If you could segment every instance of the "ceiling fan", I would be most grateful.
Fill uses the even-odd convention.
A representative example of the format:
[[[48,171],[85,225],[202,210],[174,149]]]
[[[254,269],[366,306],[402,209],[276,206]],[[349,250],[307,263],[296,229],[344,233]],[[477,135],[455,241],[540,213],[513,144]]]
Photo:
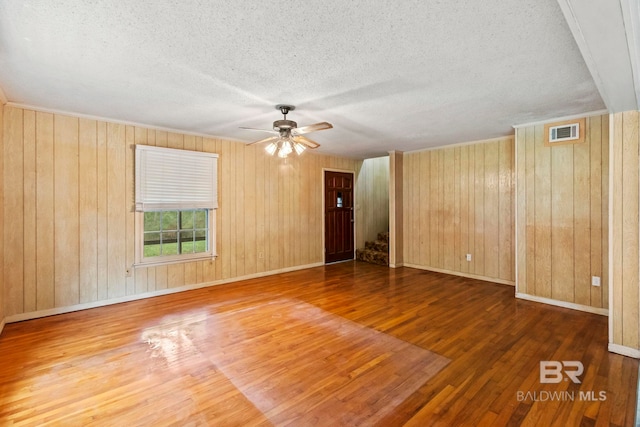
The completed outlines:
[[[299,155],[307,148],[314,149],[320,146],[320,144],[302,135],[313,132],[332,128],[333,126],[327,122],[322,122],[302,127],[297,127],[297,123],[291,120],[287,120],[287,114],[295,109],[294,105],[278,104],[275,108],[281,111],[284,116],[283,120],[277,120],[273,122],[273,130],[260,129],[245,127],[241,127],[241,129],[271,133],[276,135],[253,142],[247,145],[263,143],[269,143],[264,149],[271,155],[277,154],[279,157],[284,158],[294,151]]]

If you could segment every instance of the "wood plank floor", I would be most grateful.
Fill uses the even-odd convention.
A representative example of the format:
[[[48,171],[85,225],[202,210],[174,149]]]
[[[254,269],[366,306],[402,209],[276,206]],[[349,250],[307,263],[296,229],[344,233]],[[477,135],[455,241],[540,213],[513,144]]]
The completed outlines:
[[[213,425],[217,426],[286,425],[346,425],[415,426],[436,425],[627,426],[635,424],[638,361],[607,352],[607,317],[515,299],[513,287],[406,268],[393,269],[357,262],[349,262],[7,325],[0,339],[0,425],[128,425]],[[558,383],[540,383],[540,361],[580,361],[584,367],[579,384],[566,379]]]

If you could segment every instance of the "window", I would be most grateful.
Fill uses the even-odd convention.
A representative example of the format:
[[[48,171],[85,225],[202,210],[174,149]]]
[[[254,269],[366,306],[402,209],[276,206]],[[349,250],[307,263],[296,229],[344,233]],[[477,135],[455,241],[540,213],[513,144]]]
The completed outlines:
[[[215,210],[217,206],[217,154],[138,145],[136,149],[136,264],[159,264],[215,257]]]
[[[208,253],[208,211],[204,209],[197,210],[165,211],[144,212],[144,244],[143,253],[145,258],[160,256],[204,253]]]

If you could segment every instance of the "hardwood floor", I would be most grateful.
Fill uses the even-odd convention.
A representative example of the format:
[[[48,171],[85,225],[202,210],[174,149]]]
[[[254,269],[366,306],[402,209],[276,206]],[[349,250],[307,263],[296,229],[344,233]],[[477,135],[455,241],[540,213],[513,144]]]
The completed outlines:
[[[0,339],[0,425],[46,425],[245,425],[371,425],[392,426],[459,425],[626,426],[635,424],[638,361],[607,352],[607,317],[515,299],[513,287],[406,268],[393,269],[355,261],[7,325]],[[578,384],[566,378],[558,383],[540,383],[540,361],[580,361],[585,368]]]

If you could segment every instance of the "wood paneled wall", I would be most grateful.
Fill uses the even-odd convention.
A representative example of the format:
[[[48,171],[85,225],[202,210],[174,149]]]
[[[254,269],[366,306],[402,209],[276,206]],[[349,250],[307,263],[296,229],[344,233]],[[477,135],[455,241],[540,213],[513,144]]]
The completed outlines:
[[[322,262],[322,168],[334,168],[358,172],[362,161],[309,153],[284,160],[266,155],[260,147],[226,141],[4,106],[4,191],[3,276],[6,316],[108,300],[171,288],[214,282]],[[134,257],[134,143],[219,153],[219,208],[217,212],[217,250],[219,257],[214,261],[202,261],[133,269]]]
[[[608,116],[594,116],[586,119],[586,140],[582,143],[544,147],[544,125],[518,128],[516,137],[517,163],[517,202],[518,268],[517,293],[598,308],[608,308],[608,243],[608,193],[609,125]],[[591,276],[601,276],[601,287],[595,287],[591,285]]]
[[[404,252],[405,264],[420,267],[504,281],[511,283],[515,280],[514,253],[514,216],[513,211],[514,189],[514,142],[512,137],[460,146],[404,154]],[[466,261],[466,254],[471,254],[471,261]]]
[[[4,265],[2,261],[4,256],[4,245],[0,243],[0,333],[1,333],[5,322],[4,295]],[[0,237],[4,237],[4,172],[4,160],[0,160]],[[4,105],[0,102],[0,153],[4,153]]]
[[[636,111],[617,113],[612,116],[613,124],[611,171],[612,175],[611,222],[611,285],[612,289],[610,305],[611,343],[637,350],[640,350],[640,330],[639,259],[640,253],[639,228],[640,212],[639,187],[640,172],[639,157],[640,134],[639,129],[640,113]]]
[[[356,196],[357,200],[356,207],[356,248],[364,248],[365,241],[372,241],[376,240],[377,234],[384,231],[389,231],[389,156],[369,159],[364,160],[357,178]]]
[[[404,216],[403,212],[404,196],[404,179],[403,152],[397,151],[391,151],[389,156],[390,160],[390,184],[389,189],[390,193],[389,220],[389,266],[393,268],[404,265],[404,245],[403,241],[404,227]]]

